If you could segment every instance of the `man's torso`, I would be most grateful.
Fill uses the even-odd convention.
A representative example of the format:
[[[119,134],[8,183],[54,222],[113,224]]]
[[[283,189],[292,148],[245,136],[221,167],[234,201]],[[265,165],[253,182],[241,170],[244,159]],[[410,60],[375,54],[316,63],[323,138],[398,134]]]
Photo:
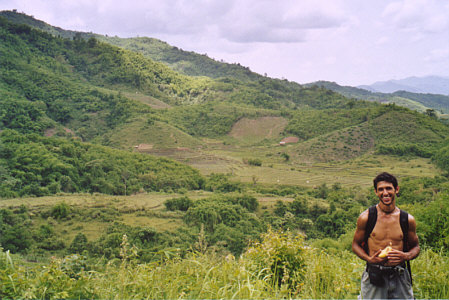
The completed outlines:
[[[368,239],[368,243],[369,255],[371,256],[380,249],[384,249],[386,246],[390,246],[394,249],[401,251],[403,251],[403,235],[402,230],[400,224],[400,211],[397,207],[395,211],[389,214],[385,214],[378,209],[377,217],[377,221],[375,226]],[[387,263],[384,265],[388,265],[388,261]]]

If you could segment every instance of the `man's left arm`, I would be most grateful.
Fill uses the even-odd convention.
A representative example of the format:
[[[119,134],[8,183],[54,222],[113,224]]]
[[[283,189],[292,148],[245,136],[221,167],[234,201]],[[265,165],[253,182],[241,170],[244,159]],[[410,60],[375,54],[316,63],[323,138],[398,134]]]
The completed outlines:
[[[409,222],[408,243],[408,252],[404,253],[406,254],[405,260],[411,260],[415,258],[419,255],[420,251],[419,242],[418,237],[416,231],[416,223],[415,218],[411,215],[409,214]]]
[[[397,250],[393,250],[388,253],[388,262],[394,265],[399,265],[406,261],[412,260],[418,256],[420,252],[419,242],[418,237],[416,233],[416,222],[413,216],[409,214],[408,217],[409,224],[408,239],[408,251],[406,252],[401,251]]]

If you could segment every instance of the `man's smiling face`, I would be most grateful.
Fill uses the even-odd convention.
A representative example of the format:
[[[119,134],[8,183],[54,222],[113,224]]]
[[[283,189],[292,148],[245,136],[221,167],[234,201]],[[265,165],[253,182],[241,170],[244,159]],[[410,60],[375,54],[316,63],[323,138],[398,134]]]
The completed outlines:
[[[377,185],[377,190],[376,188],[375,192],[379,199],[385,206],[389,206],[394,205],[396,196],[399,191],[399,186],[395,189],[392,183],[384,181],[380,181]]]

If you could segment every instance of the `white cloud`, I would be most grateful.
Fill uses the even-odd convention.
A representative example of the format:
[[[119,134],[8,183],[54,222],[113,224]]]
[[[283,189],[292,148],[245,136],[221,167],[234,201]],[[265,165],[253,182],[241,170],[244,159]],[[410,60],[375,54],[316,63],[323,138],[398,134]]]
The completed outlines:
[[[0,0],[0,9],[17,9],[55,26],[73,30],[86,31],[123,37],[144,36],[158,38],[184,50],[207,54],[215,59],[245,65],[255,71],[277,77],[283,77],[302,83],[317,80],[329,80],[344,84],[354,85],[395,78],[426,74],[449,74],[449,40],[446,35],[449,30],[449,1],[439,0],[385,0],[371,1],[349,0],[135,0],[131,1],[119,0]]]
[[[386,20],[392,22],[392,24],[398,28],[405,30],[418,32],[437,33],[447,31],[449,28],[449,4],[446,2],[443,6],[440,0],[401,0],[403,1],[394,2],[387,5],[382,15]]]
[[[449,48],[444,48],[446,49],[435,49],[430,52],[428,56],[425,57],[425,61],[430,62],[439,62],[444,61],[449,62]]]
[[[231,11],[223,18],[223,22],[218,25],[222,37],[231,41],[242,43],[262,42],[267,43],[283,43],[304,42],[307,37],[307,31],[314,29],[333,28],[337,28],[341,26],[345,23],[346,18],[340,9],[332,9],[333,5],[320,5],[321,2],[301,1],[274,1],[270,0],[262,1],[256,1],[238,1]]]
[[[378,39],[377,40],[375,43],[377,46],[381,46],[386,44],[391,41],[390,37],[386,36],[383,36]]]

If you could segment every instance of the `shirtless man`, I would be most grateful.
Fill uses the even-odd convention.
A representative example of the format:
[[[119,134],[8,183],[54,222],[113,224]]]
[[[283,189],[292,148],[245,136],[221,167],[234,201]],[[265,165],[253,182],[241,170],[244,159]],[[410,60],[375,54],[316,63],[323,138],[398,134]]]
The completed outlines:
[[[362,276],[361,285],[361,299],[392,299],[396,298],[405,299],[413,299],[413,294],[410,274],[405,268],[405,262],[413,259],[417,257],[420,251],[418,239],[416,232],[416,222],[413,216],[408,215],[408,243],[407,247],[408,251],[404,252],[403,234],[400,224],[400,210],[396,205],[396,197],[399,191],[397,180],[394,176],[385,172],[378,175],[374,180],[374,184],[375,194],[379,197],[379,202],[376,206],[377,214],[377,220],[373,229],[366,242],[365,239],[365,232],[367,228],[369,210],[365,210],[359,217],[357,221],[357,225],[352,245],[352,249],[355,254],[367,262],[367,267]],[[388,246],[391,246],[392,250],[383,258],[379,257],[380,251]]]

